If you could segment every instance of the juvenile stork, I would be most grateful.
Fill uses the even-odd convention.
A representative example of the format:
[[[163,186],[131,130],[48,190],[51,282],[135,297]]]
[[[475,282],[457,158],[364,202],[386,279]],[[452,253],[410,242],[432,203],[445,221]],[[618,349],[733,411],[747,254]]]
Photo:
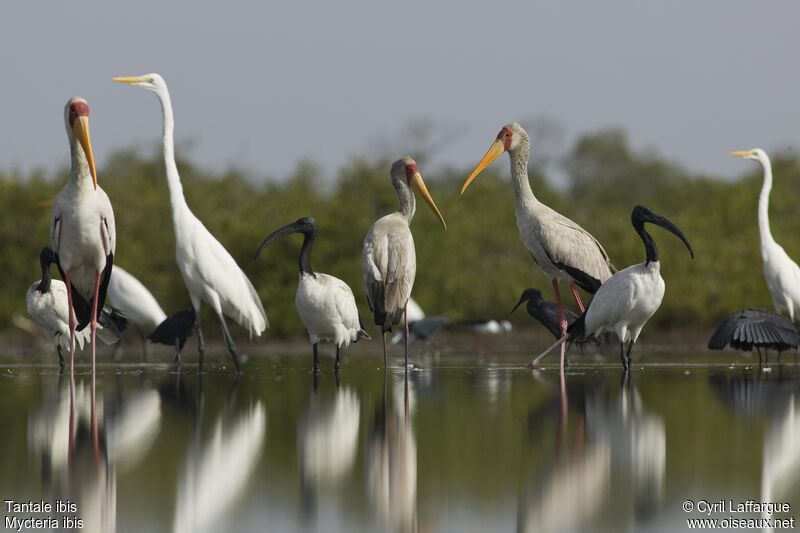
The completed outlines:
[[[256,291],[247,277],[230,254],[191,211],[185,199],[174,153],[174,123],[172,105],[167,85],[160,75],[154,73],[136,77],[117,77],[114,81],[141,87],[155,93],[161,103],[163,122],[163,149],[176,244],[176,261],[189,293],[195,314],[198,336],[199,370],[202,371],[205,348],[201,327],[200,310],[202,301],[210,305],[219,319],[227,347],[237,372],[240,372],[239,355],[224,318],[228,316],[246,329],[252,335],[260,336],[268,325],[266,314]]]
[[[369,306],[373,314],[375,324],[381,328],[385,368],[387,361],[385,333],[405,315],[405,362],[407,367],[408,351],[408,317],[404,312],[411,294],[416,270],[416,260],[414,242],[410,227],[410,223],[415,213],[416,205],[414,189],[419,193],[434,212],[446,231],[446,223],[427,189],[417,164],[411,157],[406,156],[393,163],[389,174],[399,202],[398,210],[377,220],[366,233],[362,249],[362,272]]]
[[[620,356],[623,367],[627,372],[630,367],[632,349],[644,325],[655,313],[660,306],[665,292],[665,283],[660,274],[660,264],[658,251],[654,240],[644,228],[645,223],[655,224],[673,233],[685,244],[692,258],[694,258],[694,252],[685,234],[673,223],[643,206],[635,206],[631,216],[632,225],[643,242],[646,254],[645,262],[636,264],[617,272],[600,287],[586,310],[568,329],[568,336],[561,338],[532,362],[533,368],[550,351],[567,340],[572,341],[581,341],[605,332],[614,332],[620,341]]]
[[[528,176],[529,138],[527,133],[518,123],[510,123],[503,127],[490,148],[465,181],[461,190],[462,195],[480,172],[506,151],[510,155],[512,180],[515,194],[516,218],[521,240],[530,253],[533,259],[551,281],[557,305],[559,309],[561,337],[566,337],[567,321],[559,289],[559,280],[567,281],[573,296],[582,313],[585,309],[575,286],[577,285],[593,295],[616,270],[604,249],[594,237],[575,222],[560,214],[538,200],[531,189]],[[565,347],[562,345],[560,367],[564,369]]]
[[[255,259],[259,258],[264,249],[281,236],[296,233],[303,234],[304,238],[299,255],[299,281],[295,299],[295,305],[298,313],[309,334],[313,349],[313,372],[319,372],[318,344],[321,340],[333,342],[336,346],[336,356],[335,369],[338,373],[340,366],[340,350],[348,347],[350,343],[369,337],[362,327],[354,295],[350,287],[343,281],[333,276],[313,271],[311,263],[311,253],[317,230],[314,218],[304,217],[275,231],[265,238],[255,254]]]
[[[112,269],[116,240],[114,215],[111,203],[107,195],[97,184],[97,178],[89,131],[89,106],[84,98],[75,97],[66,102],[64,117],[71,153],[71,168],[68,182],[55,198],[52,209],[50,226],[52,244],[66,287],[69,308],[73,310],[69,316],[70,344],[70,371],[74,372],[74,333],[89,324],[91,328],[92,360],[92,372],[95,372],[96,356],[95,346],[98,310],[102,310]]]
[[[758,220],[764,276],[771,295],[776,312],[787,311],[793,323],[796,316],[800,317],[800,267],[791,259],[782,246],[775,241],[771,233],[768,214],[770,193],[772,186],[772,169],[770,160],[767,154],[761,149],[755,149],[731,152],[731,156],[755,160],[761,163],[764,172],[763,183],[759,198],[758,209]]]

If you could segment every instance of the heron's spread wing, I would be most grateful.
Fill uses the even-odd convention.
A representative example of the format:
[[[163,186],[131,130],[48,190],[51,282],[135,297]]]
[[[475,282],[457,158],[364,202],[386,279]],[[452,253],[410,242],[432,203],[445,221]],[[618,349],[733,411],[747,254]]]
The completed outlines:
[[[785,317],[763,309],[747,309],[730,314],[720,325],[709,340],[708,347],[715,350],[722,349],[727,345],[740,350],[749,351],[755,348],[775,349],[781,351],[794,347],[800,346],[800,335],[792,322]]]
[[[607,280],[616,270],[603,247],[593,236],[576,223],[554,212],[554,216],[541,226],[542,239],[541,243],[550,261],[560,269],[568,273],[582,289],[593,294],[597,292],[601,284]]]

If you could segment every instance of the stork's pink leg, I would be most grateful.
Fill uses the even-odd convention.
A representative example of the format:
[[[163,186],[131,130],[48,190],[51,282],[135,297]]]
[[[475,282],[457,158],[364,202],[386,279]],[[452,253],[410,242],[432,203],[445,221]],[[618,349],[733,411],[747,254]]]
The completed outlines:
[[[92,303],[91,326],[92,359],[92,373],[95,374],[96,356],[96,339],[97,317],[99,295],[100,277],[100,271],[96,272],[95,281],[94,294]]]
[[[560,316],[560,322],[561,338],[534,359],[529,366],[530,368],[534,369],[538,367],[539,361],[552,351],[556,347],[560,346],[561,355],[560,362],[560,369],[562,373],[564,369],[566,346],[565,347],[567,324],[566,317],[560,295],[557,279],[553,279],[552,282],[554,293]]]
[[[66,271],[65,276],[65,280],[68,302],[68,324],[70,336],[70,373],[74,375],[75,340],[76,319],[73,307],[71,290],[70,273]]]
[[[569,287],[581,313],[585,312],[585,307],[582,302],[574,282],[570,282]]]

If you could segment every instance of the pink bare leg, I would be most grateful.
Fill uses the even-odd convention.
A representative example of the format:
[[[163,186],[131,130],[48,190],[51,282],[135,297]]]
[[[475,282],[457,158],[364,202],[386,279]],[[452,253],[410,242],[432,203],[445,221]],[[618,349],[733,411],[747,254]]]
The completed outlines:
[[[574,282],[570,282],[569,287],[581,313],[585,312],[585,307],[582,302]]]
[[[75,340],[76,319],[73,307],[71,290],[70,273],[66,271],[65,276],[65,280],[68,302],[68,323],[70,335],[70,373],[74,375]]]
[[[567,327],[567,321],[560,295],[557,278],[552,280],[552,281],[556,302],[559,310],[560,322],[561,338],[534,359],[529,366],[532,369],[538,368],[538,362],[558,346],[561,346],[560,369],[563,374],[564,368],[566,347],[564,344],[567,339],[566,333]]]
[[[92,304],[91,325],[92,358],[92,373],[95,374],[96,356],[96,339],[97,317],[99,294],[100,276],[100,272],[98,271],[95,276],[95,284],[93,300]]]

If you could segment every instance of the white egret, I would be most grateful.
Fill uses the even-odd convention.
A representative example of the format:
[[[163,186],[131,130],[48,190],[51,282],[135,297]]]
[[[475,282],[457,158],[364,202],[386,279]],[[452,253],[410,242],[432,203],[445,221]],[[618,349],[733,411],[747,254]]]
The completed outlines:
[[[88,323],[91,327],[92,345],[92,371],[95,371],[96,355],[95,345],[98,311],[103,308],[107,286],[112,269],[116,240],[114,215],[111,203],[107,195],[97,184],[97,177],[89,133],[89,106],[83,98],[75,97],[66,102],[64,116],[71,154],[71,168],[68,182],[55,198],[52,208],[50,229],[53,248],[66,285],[69,308],[74,311],[70,314],[69,327],[72,337],[76,329],[82,330]],[[70,343],[70,371],[74,370],[74,344]]]
[[[317,230],[315,220],[310,217],[304,217],[275,231],[264,239],[254,256],[257,260],[264,249],[281,236],[294,233],[302,233],[304,238],[299,255],[299,281],[295,299],[295,305],[299,316],[308,331],[310,340],[313,346],[313,372],[319,372],[318,343],[321,341],[332,341],[336,346],[335,371],[340,369],[340,350],[349,346],[350,342],[357,342],[360,338],[370,338],[362,327],[354,295],[350,287],[343,281],[333,276],[313,271],[311,263],[311,253]]]
[[[201,327],[200,310],[202,301],[210,305],[219,319],[228,349],[237,371],[240,372],[239,355],[224,318],[229,317],[248,330],[249,334],[259,336],[268,326],[266,314],[257,293],[248,278],[228,252],[191,211],[186,203],[174,154],[174,122],[171,100],[166,83],[160,75],[154,73],[141,76],[113,78],[117,82],[126,83],[146,89],[156,94],[162,106],[163,122],[163,148],[176,243],[176,260],[189,293],[196,316],[196,323],[198,334],[199,364],[202,369],[205,348]]]
[[[782,246],[775,241],[771,233],[768,213],[770,192],[772,187],[772,169],[770,160],[767,154],[761,149],[755,149],[731,152],[732,156],[755,160],[762,164],[764,172],[763,183],[759,198],[758,209],[758,219],[764,275],[767,285],[772,296],[773,304],[777,312],[787,311],[791,320],[794,321],[796,316],[800,317],[800,268],[788,255]]]
[[[399,202],[398,210],[377,220],[366,233],[362,249],[362,273],[369,305],[374,317],[374,323],[381,328],[385,367],[387,362],[385,333],[399,322],[405,310],[412,291],[416,270],[416,257],[413,237],[410,228],[410,223],[415,213],[416,206],[414,187],[434,212],[446,230],[445,221],[427,189],[417,164],[411,157],[406,156],[393,163],[389,174]],[[405,325],[405,361],[407,366],[408,352],[408,319],[406,314]]]
[[[567,322],[559,289],[559,280],[567,281],[573,296],[582,313],[584,308],[576,288],[576,284],[593,295],[599,288],[616,270],[603,247],[594,237],[575,222],[555,211],[538,200],[531,189],[528,174],[529,138],[527,133],[518,123],[510,123],[503,127],[490,148],[465,181],[461,190],[462,194],[485,168],[505,152],[509,152],[516,207],[516,218],[521,240],[537,264],[551,281],[557,305],[560,311],[560,326],[562,337],[566,336]],[[560,366],[564,368],[565,348],[562,344]]]
[[[694,258],[694,252],[685,234],[673,223],[644,206],[635,206],[631,216],[631,221],[635,230],[642,240],[646,254],[645,262],[636,264],[617,272],[600,287],[586,310],[568,329],[568,337],[560,339],[533,361],[532,366],[536,367],[539,361],[552,349],[568,340],[583,340],[607,332],[615,333],[620,343],[622,365],[626,371],[630,368],[632,348],[639,336],[644,325],[655,313],[660,306],[665,292],[665,283],[660,274],[660,264],[658,251],[652,237],[644,228],[645,223],[655,224],[673,233],[685,244],[692,258]]]

